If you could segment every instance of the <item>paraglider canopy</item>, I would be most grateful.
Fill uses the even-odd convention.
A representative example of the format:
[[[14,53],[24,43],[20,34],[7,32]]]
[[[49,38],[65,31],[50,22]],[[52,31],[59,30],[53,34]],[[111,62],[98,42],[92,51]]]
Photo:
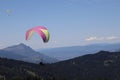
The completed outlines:
[[[39,26],[32,28],[28,30],[27,29],[26,36],[26,40],[29,40],[32,36],[34,33],[35,32],[37,32],[41,37],[44,43],[48,42],[50,37],[50,35],[47,28],[43,26]]]
[[[8,15],[9,16],[12,12],[12,10],[11,9],[7,9],[6,12]]]

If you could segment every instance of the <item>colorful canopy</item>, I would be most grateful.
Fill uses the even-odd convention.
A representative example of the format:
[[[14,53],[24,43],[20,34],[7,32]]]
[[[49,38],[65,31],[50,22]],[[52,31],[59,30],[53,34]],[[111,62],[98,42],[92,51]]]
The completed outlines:
[[[50,35],[48,31],[48,29],[43,26],[38,26],[36,27],[35,27],[31,29],[29,29],[26,33],[26,40],[29,40],[32,36],[34,33],[35,32],[37,32],[41,37],[44,43],[48,42],[50,37]]]

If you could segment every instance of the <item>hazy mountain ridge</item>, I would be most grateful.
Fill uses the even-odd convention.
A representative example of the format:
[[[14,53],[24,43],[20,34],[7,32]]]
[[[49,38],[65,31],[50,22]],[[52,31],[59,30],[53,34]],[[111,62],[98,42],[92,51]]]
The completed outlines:
[[[47,63],[53,63],[59,61],[57,59],[53,58],[52,58],[41,53],[35,51],[31,48],[30,47],[25,45],[21,43],[21,44],[16,45],[5,48],[1,50],[0,51],[0,56],[2,57],[6,57],[7,58],[20,60],[34,63],[38,63],[42,61],[42,62]]]
[[[24,58],[26,57],[18,54],[16,54],[14,53],[9,51],[1,50],[0,51],[0,57],[12,59],[21,60],[19,59]]]
[[[54,57],[62,61],[63,60],[65,60],[73,58],[87,54],[97,53],[98,52],[102,50],[109,51],[120,51],[120,43],[106,44],[107,43],[101,44],[103,43],[99,44],[93,44],[85,46],[78,46],[64,47],[56,48],[41,50],[37,50],[40,52],[45,53],[43,54],[47,55],[51,57]]]
[[[14,52],[14,53],[25,56],[29,56],[34,55],[35,51],[31,48],[30,47],[25,45],[21,43],[20,44],[11,46],[3,49],[3,50],[8,51]],[[19,50],[19,51],[18,52],[18,50]],[[26,53],[26,54],[25,55],[25,53]]]

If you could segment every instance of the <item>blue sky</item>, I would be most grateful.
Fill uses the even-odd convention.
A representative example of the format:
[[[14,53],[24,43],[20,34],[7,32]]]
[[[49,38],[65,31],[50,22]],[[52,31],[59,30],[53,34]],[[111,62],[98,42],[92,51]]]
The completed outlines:
[[[0,48],[2,48],[13,45],[21,43],[27,44],[29,46],[35,49],[46,48],[60,47],[69,46],[84,45],[96,43],[115,43],[120,42],[120,0],[0,0],[0,32],[1,36],[0,41]],[[51,35],[50,41],[47,43],[45,45],[42,41],[41,37],[38,36],[38,34],[34,34],[34,36],[29,41],[25,41],[25,36],[26,30],[36,26],[40,26],[41,25],[47,27]]]

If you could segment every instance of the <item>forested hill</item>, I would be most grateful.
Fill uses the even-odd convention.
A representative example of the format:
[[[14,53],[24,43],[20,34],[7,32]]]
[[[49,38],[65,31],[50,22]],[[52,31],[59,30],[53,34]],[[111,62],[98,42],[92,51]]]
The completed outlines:
[[[94,54],[90,54],[82,56],[72,59],[65,61],[60,62],[51,64],[38,64],[28,63],[20,61],[7,59],[3,58],[0,58],[0,77],[3,78],[5,77],[6,80],[120,80],[120,52],[113,52],[101,51],[99,52]]]

